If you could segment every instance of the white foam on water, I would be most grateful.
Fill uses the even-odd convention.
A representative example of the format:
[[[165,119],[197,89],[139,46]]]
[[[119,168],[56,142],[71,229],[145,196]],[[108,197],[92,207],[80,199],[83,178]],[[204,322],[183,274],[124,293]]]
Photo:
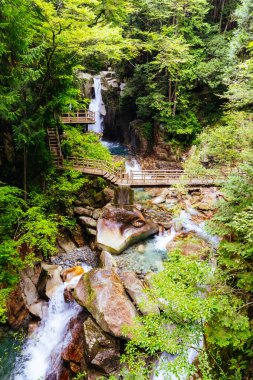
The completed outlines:
[[[65,288],[70,285],[76,285],[81,276],[75,276],[70,282],[61,284],[56,290],[49,302],[48,309],[45,315],[41,321],[41,325],[35,332],[32,337],[29,338],[25,344],[21,354],[17,359],[13,375],[10,379],[17,380],[43,380],[50,369],[51,359],[51,355],[53,352],[54,360],[54,367],[57,367],[61,359],[61,349],[66,341],[64,340],[70,319],[76,316],[82,309],[77,303],[66,303],[63,294]],[[85,267],[86,271],[91,268]]]
[[[140,164],[136,158],[128,158],[125,163],[125,169],[126,173],[130,174],[132,170],[133,171],[141,171],[142,169],[141,170],[141,166]]]
[[[217,249],[219,244],[219,240],[218,236],[215,236],[211,235],[205,231],[205,222],[200,223],[199,225],[191,221],[191,215],[184,210],[182,210],[180,215],[179,218],[174,219],[177,220],[181,222],[184,229],[188,232],[192,231],[193,232],[194,232],[201,238],[211,245],[213,248]]]
[[[92,99],[90,103],[89,108],[90,111],[95,112],[95,124],[89,124],[88,126],[88,130],[97,133],[103,133],[103,118],[101,114],[101,112],[104,108],[104,104],[102,99],[101,86],[101,79],[99,76],[95,77],[94,78],[94,89],[95,95],[94,99]]]
[[[166,250],[166,247],[169,242],[173,241],[176,235],[176,232],[173,226],[170,231],[171,232],[166,231],[163,233],[161,233],[155,237],[155,242],[154,242],[156,249],[161,250]]]

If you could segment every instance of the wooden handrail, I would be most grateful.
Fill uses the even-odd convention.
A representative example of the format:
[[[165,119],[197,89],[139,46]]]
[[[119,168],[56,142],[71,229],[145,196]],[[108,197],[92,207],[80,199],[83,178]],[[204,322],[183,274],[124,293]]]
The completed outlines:
[[[214,184],[218,181],[223,181],[225,177],[215,175],[206,173],[196,174],[179,170],[142,170],[140,171],[134,170],[129,173],[123,171],[122,168],[116,169],[112,163],[96,159],[88,159],[80,157],[68,157],[65,165],[72,164],[74,168],[88,174],[98,175],[113,181],[114,183],[119,184],[133,186],[169,185],[178,183],[195,185],[193,184],[200,184],[207,185]]]
[[[83,110],[78,110],[80,111],[64,113],[60,116],[60,121],[67,124],[94,124],[95,122],[95,112],[88,110],[87,111]]]

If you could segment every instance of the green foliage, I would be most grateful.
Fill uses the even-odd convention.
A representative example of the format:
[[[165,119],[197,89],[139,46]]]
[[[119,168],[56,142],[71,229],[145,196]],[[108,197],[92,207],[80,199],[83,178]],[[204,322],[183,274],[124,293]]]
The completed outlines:
[[[60,173],[52,169],[46,177],[46,186],[45,190],[43,194],[37,194],[39,193],[32,194],[32,202],[35,206],[39,202],[43,207],[47,207],[51,212],[56,210],[59,214],[63,214],[66,212],[67,208],[71,206],[76,198],[77,198],[78,192],[85,184],[90,184],[89,180],[84,177],[81,173],[74,170],[66,170],[60,174]]]
[[[56,252],[56,240],[60,230],[63,227],[70,229],[74,228],[75,224],[74,220],[66,216],[68,209],[76,198],[78,193],[84,184],[88,182],[81,174],[75,171],[65,171],[62,175],[58,175],[53,171],[47,176],[45,190],[43,193],[31,193],[27,203],[22,199],[23,193],[20,189],[9,186],[0,186],[0,296],[0,321],[5,321],[6,301],[10,293],[19,280],[19,272],[23,269],[37,261],[42,257],[46,258]]]
[[[198,143],[197,152],[195,150],[189,160],[187,167],[191,168],[191,163],[195,162],[197,164],[196,159],[200,167],[203,165],[212,168],[234,167],[250,159],[253,153],[253,125],[251,113],[240,111],[236,111],[234,112],[229,112],[221,119],[219,124],[211,128],[205,129],[198,138]]]
[[[240,350],[250,338],[249,321],[244,309],[244,303],[226,283],[226,278],[218,268],[214,274],[208,263],[199,261],[196,257],[186,257],[175,251],[169,257],[162,271],[151,278],[151,287],[148,293],[151,300],[159,300],[159,306],[162,311],[160,315],[149,315],[138,318],[139,323],[135,327],[130,329],[133,339],[128,343],[122,359],[136,379],[148,379],[154,365],[148,365],[148,357],[156,358],[161,352],[166,352],[179,355],[173,362],[169,362],[163,365],[163,370],[167,372],[168,379],[171,373],[178,374],[179,378],[182,373],[193,373],[197,370],[188,363],[187,354],[189,347],[195,347],[200,351],[202,376],[207,379],[210,373],[216,378],[213,369],[213,357],[216,349],[219,354],[224,347],[234,350]],[[202,350],[199,344],[203,333],[205,337],[205,345]]]
[[[108,149],[99,141],[99,137],[94,133],[83,133],[81,128],[72,127],[68,126],[64,126],[64,139],[62,142],[62,149],[66,156],[77,156],[83,158],[87,158],[103,160],[108,162],[112,162],[112,158]]]

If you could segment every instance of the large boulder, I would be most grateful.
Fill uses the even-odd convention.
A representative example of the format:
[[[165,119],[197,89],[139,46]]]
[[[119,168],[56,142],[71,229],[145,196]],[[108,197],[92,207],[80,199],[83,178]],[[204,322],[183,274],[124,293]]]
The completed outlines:
[[[41,265],[42,269],[37,287],[39,293],[42,298],[50,299],[58,288],[63,283],[61,277],[61,273],[62,269],[60,266],[56,265],[50,265],[43,262]]]
[[[151,300],[148,296],[145,291],[145,288],[142,282],[133,271],[129,271],[127,272],[123,272],[120,276],[121,279],[125,288],[125,289],[135,304],[142,314],[146,315],[149,314],[159,314],[159,309],[155,302]]]
[[[107,251],[114,254],[118,254],[125,250],[126,248],[139,241],[146,239],[147,237],[157,233],[158,229],[157,225],[152,222],[145,219],[141,213],[141,212],[135,209],[130,211],[123,208],[119,208],[108,205],[103,209],[103,215],[99,218],[97,226],[97,234],[96,238],[98,246]]]
[[[23,296],[24,296],[26,304],[29,305],[30,305],[37,301],[39,297],[36,287],[33,283],[29,277],[22,277],[21,284],[23,292]]]
[[[108,374],[114,371],[118,370],[120,362],[120,347],[119,340],[102,331],[101,329],[93,319],[94,318],[89,317],[83,324],[84,330],[85,354],[86,362],[91,365],[103,371]]]
[[[20,275],[21,279],[20,283],[11,293],[8,299],[7,306],[7,316],[8,322],[12,328],[18,328],[27,322],[29,314],[29,306],[37,302],[39,295],[36,287],[40,277],[41,269],[40,264],[36,264],[32,267],[29,267],[22,271]]]
[[[113,270],[101,269],[93,269],[82,276],[77,285],[74,291],[74,297],[80,305],[88,309],[88,310],[101,328],[105,331],[117,337],[125,337],[123,333],[123,326],[130,326],[134,324],[134,319],[137,315],[137,311],[133,304],[128,297],[125,291],[122,283],[118,275]]]
[[[48,302],[44,300],[40,300],[28,306],[28,309],[30,313],[31,314],[35,317],[42,319],[45,315],[47,311],[48,307]]]

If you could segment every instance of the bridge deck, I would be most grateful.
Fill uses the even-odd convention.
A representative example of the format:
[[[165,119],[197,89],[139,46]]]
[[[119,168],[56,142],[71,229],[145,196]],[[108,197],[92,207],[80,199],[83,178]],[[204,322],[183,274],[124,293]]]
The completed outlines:
[[[64,167],[65,169],[70,167],[83,173],[102,177],[117,186],[144,187],[166,187],[173,186],[180,184],[194,187],[195,186],[209,186],[220,185],[224,180],[224,178],[210,175],[195,175],[191,173],[188,173],[182,170],[152,170],[132,171],[128,174],[121,169],[116,170],[111,165],[105,162],[97,160],[82,159],[75,157],[70,157]]]

